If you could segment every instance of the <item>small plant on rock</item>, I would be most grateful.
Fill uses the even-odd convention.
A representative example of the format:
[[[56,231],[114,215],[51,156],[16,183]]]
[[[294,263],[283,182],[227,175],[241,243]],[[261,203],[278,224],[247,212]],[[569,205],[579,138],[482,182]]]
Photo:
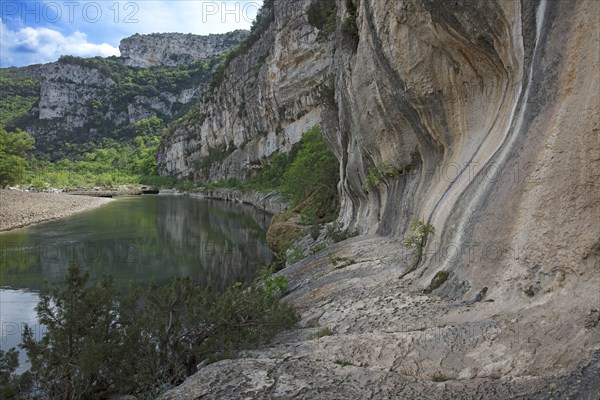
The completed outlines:
[[[358,230],[351,231],[348,229],[343,229],[340,223],[336,222],[326,227],[326,233],[327,237],[331,239],[335,243],[345,240],[352,237],[358,236]]]
[[[411,164],[408,165],[403,168],[399,168],[387,163],[382,164],[374,167],[369,167],[369,173],[366,177],[366,182],[369,187],[375,187],[386,179],[396,179],[403,175],[407,173],[411,170]]]
[[[411,270],[417,267],[422,257],[422,253],[429,235],[433,235],[435,230],[432,225],[421,220],[413,220],[408,229],[410,233],[404,240],[404,244],[406,248],[415,250],[413,258],[413,264]]]
[[[327,327],[323,327],[313,334],[307,336],[309,337],[306,337],[310,340],[320,338],[326,336],[330,336],[334,334],[334,332],[331,328]]]
[[[339,365],[344,367],[345,366],[353,366],[355,365],[351,362],[345,359],[336,359],[334,362]]]

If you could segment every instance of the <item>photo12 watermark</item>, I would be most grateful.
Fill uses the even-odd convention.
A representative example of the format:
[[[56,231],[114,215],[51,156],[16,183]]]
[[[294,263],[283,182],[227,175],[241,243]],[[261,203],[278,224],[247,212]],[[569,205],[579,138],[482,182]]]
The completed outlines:
[[[41,23],[57,24],[62,23],[93,23],[110,22],[117,24],[136,24],[142,22],[162,6],[167,7],[171,4],[183,4],[189,9],[190,15],[197,19],[198,23],[218,22],[238,24],[244,22],[251,23],[255,18],[263,2],[253,0],[223,1],[181,0],[157,1],[36,1],[30,2],[10,1],[1,1],[0,13],[3,23],[14,21],[19,21],[24,24]]]

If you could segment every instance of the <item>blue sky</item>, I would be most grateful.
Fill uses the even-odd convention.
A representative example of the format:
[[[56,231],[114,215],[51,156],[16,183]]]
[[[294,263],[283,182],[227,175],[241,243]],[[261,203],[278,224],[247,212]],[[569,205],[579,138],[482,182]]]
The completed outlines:
[[[85,57],[119,55],[118,46],[121,39],[137,33],[144,34],[159,32],[179,32],[205,35],[211,33],[222,33],[238,29],[249,29],[263,0],[220,0],[216,1],[200,0],[139,0],[135,1],[101,0],[92,1],[62,0],[25,1],[9,0],[0,0],[0,67],[19,66],[56,61],[60,55],[68,54]]]

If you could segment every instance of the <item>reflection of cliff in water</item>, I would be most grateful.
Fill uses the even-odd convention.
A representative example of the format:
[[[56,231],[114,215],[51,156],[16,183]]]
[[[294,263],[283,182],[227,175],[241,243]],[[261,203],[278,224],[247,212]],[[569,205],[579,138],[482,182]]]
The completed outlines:
[[[99,209],[68,218],[0,234],[0,285],[16,288],[41,289],[47,280],[51,285],[61,282],[68,265],[75,260],[96,279],[105,274],[113,276],[116,285],[122,288],[145,286],[151,282],[162,284],[169,282],[176,275],[189,276],[205,286],[222,289],[238,281],[252,279],[257,266],[271,263],[271,253],[265,245],[265,229],[271,217],[244,205],[182,197],[143,196],[120,199]]]
[[[265,229],[271,217],[249,206],[224,202],[196,199],[184,199],[188,201],[197,202],[202,206],[194,207],[180,207],[177,201],[169,202],[158,202],[157,207],[157,227],[160,239],[171,252],[170,258],[183,259],[183,264],[195,263],[191,276],[199,282],[221,289],[239,280],[248,280],[252,278],[257,267],[270,264],[272,253],[265,244]]]

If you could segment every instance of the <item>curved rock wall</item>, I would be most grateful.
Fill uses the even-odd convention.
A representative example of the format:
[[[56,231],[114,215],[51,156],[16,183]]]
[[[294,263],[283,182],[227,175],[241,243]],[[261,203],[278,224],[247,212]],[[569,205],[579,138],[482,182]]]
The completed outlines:
[[[216,398],[229,395],[265,398],[290,395],[311,398],[386,398],[394,396],[448,398],[596,398],[598,393],[597,375],[600,346],[600,237],[599,212],[600,151],[598,145],[600,96],[599,3],[595,1],[415,1],[339,0],[337,4],[337,31],[325,42],[313,40],[321,58],[331,65],[310,76],[304,63],[295,76],[291,65],[284,75],[260,75],[259,88],[294,87],[292,80],[302,84],[302,93],[313,92],[334,72],[335,103],[310,99],[315,121],[321,121],[326,138],[340,160],[342,206],[339,221],[363,235],[331,247],[283,270],[292,288],[287,298],[303,313],[299,328],[278,338],[272,347],[257,350],[248,358],[213,364],[204,368],[165,398],[178,398],[179,392]],[[235,62],[219,92],[220,113],[198,127],[199,141],[193,142],[180,130],[177,144],[199,155],[214,143],[240,142],[245,132],[258,132],[260,126],[275,127],[280,119],[292,124],[293,115],[282,119],[264,100],[246,109],[251,118],[230,126],[235,100],[245,84],[232,85],[234,73],[248,58]],[[414,255],[403,246],[410,221],[417,219],[432,223],[436,232],[426,243],[420,264],[412,271]],[[304,16],[284,20],[280,10],[268,37],[309,31]],[[181,176],[195,176],[182,150],[176,158],[167,144],[164,161],[165,171]],[[244,167],[234,167],[234,151],[222,165],[199,179],[239,176]],[[270,55],[261,73],[280,65],[273,55],[286,53],[274,40],[258,46]],[[285,148],[280,142],[255,140],[251,159]],[[326,326],[334,335],[311,340],[305,338]],[[348,261],[342,269],[330,263],[331,256]],[[356,37],[352,32],[353,6],[356,10]],[[436,286],[429,286],[435,277],[448,276]],[[245,126],[236,136],[231,126]],[[383,179],[374,179],[378,167]],[[284,45],[299,46],[295,40]]]
[[[598,226],[591,223],[599,200],[591,184],[600,177],[594,149],[598,117],[598,53],[592,50],[598,35],[592,24],[598,14],[598,3],[579,2],[575,8],[561,1],[480,3],[463,1],[449,2],[446,7],[432,6],[430,2],[395,2],[358,1],[358,46],[338,46],[335,59],[338,114],[329,120],[330,142],[336,143],[337,153],[342,155],[342,211],[340,219],[354,229],[389,236],[404,236],[409,220],[420,219],[430,222],[437,230],[437,238],[429,243],[431,271],[424,275],[423,284],[429,281],[435,271],[469,264],[475,250],[484,264],[513,263],[506,251],[493,263],[484,258],[489,247],[524,248],[519,257],[545,254],[535,263],[574,264],[597,252]],[[374,186],[367,183],[368,169],[386,164],[406,173],[389,178]],[[535,279],[522,290],[541,291],[544,285]],[[499,231],[512,232],[499,243]],[[569,248],[569,256],[558,255],[560,248]],[[478,250],[473,247],[474,240],[482,242]],[[536,251],[527,248],[535,239]],[[537,208],[544,217],[534,216]],[[566,188],[571,196],[563,196]]]

